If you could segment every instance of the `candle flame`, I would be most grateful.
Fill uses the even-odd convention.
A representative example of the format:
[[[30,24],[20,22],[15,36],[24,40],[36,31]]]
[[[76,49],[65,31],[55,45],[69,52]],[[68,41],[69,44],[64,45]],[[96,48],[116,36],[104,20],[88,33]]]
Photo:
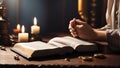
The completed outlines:
[[[37,25],[37,19],[38,18],[34,17],[34,25]]]
[[[17,29],[20,30],[20,24],[17,24]]]
[[[23,24],[22,26],[22,30],[21,28],[22,32],[23,34],[25,32],[25,28]]]

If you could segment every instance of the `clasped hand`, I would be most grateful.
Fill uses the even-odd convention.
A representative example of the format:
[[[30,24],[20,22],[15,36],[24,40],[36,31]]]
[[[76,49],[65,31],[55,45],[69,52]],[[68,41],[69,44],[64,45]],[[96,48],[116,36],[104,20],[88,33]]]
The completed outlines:
[[[95,39],[97,34],[96,33],[94,29],[88,24],[87,23],[82,21],[78,19],[73,18],[70,22],[69,25],[69,30],[72,36],[74,37],[78,37],[85,40],[94,40]]]

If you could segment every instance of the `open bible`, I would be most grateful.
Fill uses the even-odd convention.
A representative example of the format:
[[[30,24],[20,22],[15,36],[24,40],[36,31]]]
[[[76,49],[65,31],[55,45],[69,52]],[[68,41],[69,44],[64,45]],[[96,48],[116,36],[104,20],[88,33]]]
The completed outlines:
[[[19,43],[17,43],[10,49],[17,53],[23,56],[28,59],[31,58],[35,58],[52,55],[64,55],[68,53],[73,53],[74,51],[79,52],[93,52],[98,50],[97,46],[93,43],[86,41],[75,38],[68,36],[64,36],[66,37],[58,37],[52,38],[52,39],[47,42],[49,43],[47,43],[40,41],[27,42],[21,43],[23,42]]]

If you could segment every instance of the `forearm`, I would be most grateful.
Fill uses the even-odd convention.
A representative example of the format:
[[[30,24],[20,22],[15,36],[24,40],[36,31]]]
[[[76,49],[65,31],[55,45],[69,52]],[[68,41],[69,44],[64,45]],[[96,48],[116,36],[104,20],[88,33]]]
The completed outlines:
[[[106,31],[103,31],[95,29],[93,30],[96,32],[96,36],[95,40],[98,41],[107,41],[107,36]]]

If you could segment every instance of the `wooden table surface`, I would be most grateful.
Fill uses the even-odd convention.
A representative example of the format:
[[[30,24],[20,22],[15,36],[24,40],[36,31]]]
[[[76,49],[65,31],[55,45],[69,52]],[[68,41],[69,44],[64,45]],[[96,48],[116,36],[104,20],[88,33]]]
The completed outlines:
[[[79,56],[74,57],[70,58],[69,59],[68,61],[67,58],[69,57],[55,58],[49,59],[50,57],[47,58],[42,60],[28,60],[24,58],[21,56],[19,56],[19,60],[15,60],[15,56],[19,54],[17,54],[15,53],[10,50],[10,47],[8,47],[7,46],[6,51],[2,50],[0,50],[0,67],[3,66],[7,65],[9,66],[13,66],[11,65],[16,66],[20,66],[18,65],[27,66],[31,65],[35,66],[39,66],[37,67],[42,66],[71,66],[75,67],[86,66],[98,67],[96,66],[100,67],[98,66],[109,67],[120,67],[120,55],[109,54],[105,54],[106,58],[104,59],[93,58],[93,61],[84,61],[80,58],[79,57]]]
[[[106,58],[104,59],[100,59],[93,57],[93,61],[84,61],[80,58],[78,57],[83,56],[85,56],[81,53],[80,55],[77,55],[73,57],[67,56],[63,56],[58,58],[58,55],[55,59],[55,55],[54,58],[50,57],[45,57],[43,60],[41,57],[41,60],[28,60],[25,58],[12,51],[11,50],[12,46],[9,47],[6,47],[6,50],[2,50],[1,48],[0,53],[0,68],[13,68],[17,67],[21,68],[25,67],[23,68],[35,68],[39,67],[44,68],[70,68],[68,67],[73,68],[78,68],[80,67],[85,68],[83,67],[88,68],[120,68],[120,54],[116,54],[104,53],[104,51],[102,52]],[[52,39],[48,37],[50,36],[45,36],[47,37],[41,39],[45,42],[46,42],[50,39]],[[19,56],[19,60],[16,60],[15,57],[16,55]],[[104,50],[106,46],[102,46],[104,47],[102,49]],[[58,36],[62,36],[64,35],[60,35]],[[57,36],[56,34],[55,36]],[[54,37],[53,35],[52,37]],[[86,52],[85,54],[87,54]],[[87,56],[89,56],[88,54]]]

